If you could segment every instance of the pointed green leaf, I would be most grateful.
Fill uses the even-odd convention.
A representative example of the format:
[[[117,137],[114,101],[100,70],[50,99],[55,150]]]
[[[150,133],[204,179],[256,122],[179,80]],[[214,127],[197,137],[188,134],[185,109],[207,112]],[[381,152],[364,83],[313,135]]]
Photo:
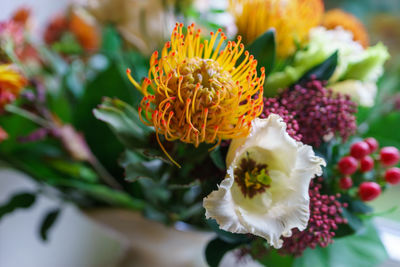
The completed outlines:
[[[146,147],[145,146],[148,140],[148,134],[152,131],[140,121],[138,112],[132,107],[126,103],[118,99],[105,98],[102,104],[97,108],[93,111],[96,118],[107,123],[112,130],[119,139],[125,146],[133,149],[142,147]]]
[[[315,76],[317,80],[328,81],[333,74],[336,68],[338,61],[338,51],[334,53],[323,62],[320,64],[314,67],[306,73],[300,79],[297,83],[302,83],[306,82],[310,80],[312,76]]]
[[[11,213],[17,209],[25,209],[31,207],[34,203],[36,199],[35,195],[31,193],[20,193],[13,196],[12,197],[8,202],[1,206],[0,207],[0,221],[3,216],[4,216],[10,213]]]
[[[225,162],[221,154],[220,147],[217,147],[217,148],[210,152],[210,157],[215,165],[215,166],[221,170],[225,170],[226,169]]]
[[[57,220],[58,217],[60,213],[60,209],[59,208],[55,208],[57,209],[50,210],[46,215],[40,225],[40,236],[43,241],[47,241],[48,239],[48,235],[49,231]]]
[[[258,69],[264,66],[266,75],[268,75],[272,70],[274,66],[276,58],[276,50],[275,33],[275,29],[270,29],[260,36],[255,40],[246,48],[252,56],[253,55],[258,62]]]

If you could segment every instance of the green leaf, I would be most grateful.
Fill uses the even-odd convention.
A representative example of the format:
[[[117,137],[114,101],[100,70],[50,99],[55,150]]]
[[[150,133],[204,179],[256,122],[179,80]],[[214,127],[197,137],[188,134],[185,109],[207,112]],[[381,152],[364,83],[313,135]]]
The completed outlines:
[[[53,159],[48,159],[46,162],[52,167],[56,170],[61,172],[61,173],[69,175],[77,179],[80,179],[87,182],[94,183],[99,181],[97,174],[90,168],[84,165],[83,163],[66,161],[67,160]]]
[[[155,205],[156,205],[161,202],[167,202],[171,197],[172,192],[167,189],[164,185],[150,178],[145,177],[141,177],[138,181],[140,185],[141,185],[143,189],[143,193],[146,197],[147,200]]]
[[[110,62],[107,69],[85,84],[85,89],[83,95],[76,104],[73,109],[73,124],[79,131],[83,133],[89,146],[94,154],[99,160],[114,177],[118,177],[122,176],[122,170],[118,165],[116,160],[123,151],[124,147],[118,140],[108,126],[103,122],[95,118],[92,112],[102,101],[103,97],[115,97],[129,103],[138,98],[139,93],[132,89],[127,80],[126,73],[122,74],[119,70],[120,63]]]
[[[0,206],[0,221],[3,216],[13,212],[18,209],[25,209],[31,207],[34,203],[36,199],[35,195],[31,193],[18,193],[20,194],[13,195],[11,199],[6,203],[4,205]]]
[[[226,169],[225,162],[221,154],[220,147],[218,147],[211,152],[210,153],[210,157],[215,165],[215,166],[221,170],[225,170]]]
[[[372,223],[368,223],[366,228],[356,234],[338,239],[336,239],[334,243],[325,248],[318,247],[314,249],[307,249],[301,257],[295,259],[293,266],[294,267],[322,266],[327,267],[350,266],[355,267],[372,267],[379,266],[388,256],[382,243]]]
[[[257,260],[265,266],[272,267],[291,267],[293,263],[294,259],[292,256],[279,254],[276,249],[270,249],[267,254],[263,255],[263,257]]]
[[[274,67],[275,62],[276,58],[276,50],[275,33],[275,29],[270,29],[260,36],[255,40],[246,48],[252,56],[253,55],[258,62],[258,69],[264,66],[266,75],[270,73]]]
[[[42,221],[40,225],[40,236],[43,241],[47,241],[48,239],[48,235],[49,231],[54,224],[56,222],[61,210],[60,211],[59,207],[48,212]]]
[[[97,108],[93,111],[96,118],[107,123],[112,130],[122,143],[127,147],[133,149],[138,148],[145,147],[148,140],[148,134],[152,132],[150,128],[146,126],[140,121],[138,112],[132,107],[126,103],[121,100],[117,99],[105,98],[102,104]]]
[[[238,245],[239,244],[232,243],[228,243],[218,238],[215,238],[215,239],[209,242],[206,248],[205,252],[206,260],[209,266],[212,267],[218,267],[219,264],[225,254],[226,253],[231,250],[237,247]]]
[[[56,186],[62,186],[74,188],[79,190],[87,194],[96,199],[116,206],[128,208],[134,210],[142,210],[146,204],[142,200],[132,197],[127,193],[115,190],[103,185],[91,184],[83,183],[79,181],[75,180],[67,180],[58,180],[53,184]]]
[[[353,210],[352,211],[352,212],[364,214],[369,213],[373,211],[373,208],[367,205],[363,202],[359,200],[354,200],[349,203],[349,209]]]
[[[342,208],[342,214],[345,219],[347,219],[348,223],[346,224],[351,227],[354,231],[358,231],[359,229],[363,228],[364,225],[362,220],[360,219],[354,214],[349,211],[345,208]]]
[[[310,80],[312,76],[315,76],[317,80],[328,81],[333,74],[336,68],[338,61],[338,51],[334,53],[323,62],[320,64],[314,67],[304,74],[297,83],[302,83],[306,82]]]
[[[120,165],[125,169],[125,180],[129,182],[135,182],[140,178],[144,178],[144,177],[148,178],[157,179],[162,176],[161,170],[164,162],[158,159],[155,159],[148,161],[138,155],[134,151],[126,150],[123,154],[119,161]]]
[[[121,50],[122,45],[122,41],[120,36],[118,32],[114,27],[110,26],[107,26],[103,28],[102,37],[102,45],[101,49],[106,53],[116,53],[116,52]]]

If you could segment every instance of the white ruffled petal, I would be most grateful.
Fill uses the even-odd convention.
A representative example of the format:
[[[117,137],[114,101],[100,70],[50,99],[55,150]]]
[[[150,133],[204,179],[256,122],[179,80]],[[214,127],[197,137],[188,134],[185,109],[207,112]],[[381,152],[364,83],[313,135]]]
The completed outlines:
[[[322,171],[321,166],[325,164],[324,160],[314,155],[312,148],[294,140],[286,133],[286,125],[278,115],[271,115],[266,119],[257,119],[253,121],[252,130],[248,138],[233,141],[229,150],[227,158],[229,165],[226,178],[222,182],[217,191],[213,191],[203,202],[207,218],[214,218],[223,230],[238,233],[250,233],[265,238],[274,248],[280,248],[282,244],[281,236],[290,236],[292,228],[305,229],[309,218],[309,200],[308,189],[310,181],[315,175],[321,175]],[[266,164],[271,181],[270,185],[264,192],[255,194],[253,197],[245,196],[242,191],[239,184],[235,181],[234,172],[243,156],[248,155],[258,163]]]

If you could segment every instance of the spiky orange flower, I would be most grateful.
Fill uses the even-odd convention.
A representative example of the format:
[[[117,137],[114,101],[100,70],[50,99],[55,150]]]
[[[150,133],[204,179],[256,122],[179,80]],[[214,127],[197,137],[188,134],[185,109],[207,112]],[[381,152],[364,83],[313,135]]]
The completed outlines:
[[[353,39],[361,44],[364,48],[368,47],[369,43],[369,37],[367,32],[362,23],[353,15],[342,10],[338,9],[334,9],[325,13],[322,22],[322,26],[328,29],[333,29],[340,26],[344,29],[349,31],[353,33]]]
[[[218,144],[224,139],[231,139],[248,136],[251,125],[251,121],[262,113],[263,103],[262,98],[265,75],[263,68],[259,78],[256,70],[257,60],[244,49],[240,35],[236,41],[228,41],[225,47],[221,49],[227,37],[220,30],[211,33],[210,40],[201,41],[200,30],[195,30],[194,24],[187,27],[187,33],[183,34],[183,24],[177,24],[172,32],[171,41],[166,43],[160,55],[155,51],[151,57],[149,73],[140,86],[131,76],[128,69],[128,76],[137,89],[143,93],[144,97],[141,102],[139,112],[142,120],[146,125],[154,126],[156,133],[164,135],[166,140],[170,141],[179,140],[186,143],[192,143],[197,147],[201,142]],[[235,64],[244,52],[244,57],[240,64]],[[161,143],[158,138],[161,147],[168,156]]]
[[[316,26],[320,23],[324,10],[324,5],[322,0],[229,0],[231,11],[235,18],[239,34],[241,34],[246,42],[250,42],[256,39],[260,35],[273,27],[276,31],[277,53],[279,57],[283,58],[293,53],[296,48],[296,43],[302,44],[306,40],[308,33],[311,28]]]
[[[19,94],[23,88],[27,83],[26,79],[18,72],[12,68],[10,64],[0,64],[0,112],[3,111],[4,105],[8,104],[14,100]]]

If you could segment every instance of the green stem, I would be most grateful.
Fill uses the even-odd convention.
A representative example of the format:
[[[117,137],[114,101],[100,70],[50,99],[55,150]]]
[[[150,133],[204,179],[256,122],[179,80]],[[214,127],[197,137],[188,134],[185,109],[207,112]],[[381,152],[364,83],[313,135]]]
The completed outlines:
[[[18,115],[27,119],[43,127],[47,128],[51,128],[52,126],[52,124],[40,117],[35,114],[24,109],[23,109],[11,104],[9,104],[5,106],[5,110],[11,113]]]

